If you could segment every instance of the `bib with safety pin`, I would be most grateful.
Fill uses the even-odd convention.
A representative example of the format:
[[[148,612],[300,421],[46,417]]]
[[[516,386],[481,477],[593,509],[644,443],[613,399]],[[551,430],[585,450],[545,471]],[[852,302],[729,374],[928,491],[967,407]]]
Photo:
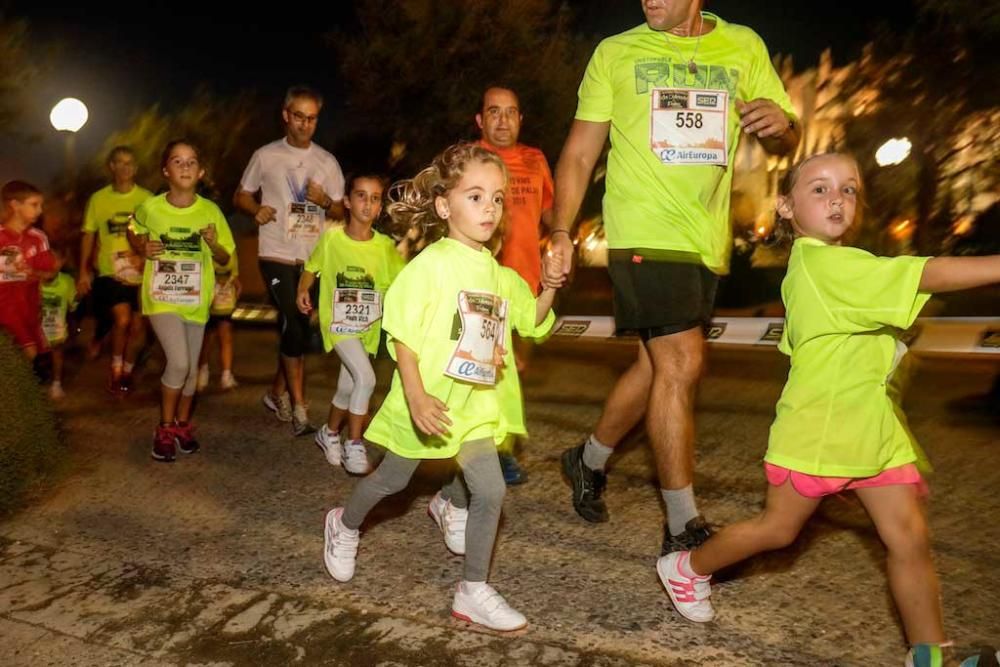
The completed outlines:
[[[115,279],[125,284],[132,285],[139,285],[142,281],[142,263],[140,258],[135,253],[127,251],[115,252],[113,259],[113,267]]]
[[[20,261],[22,261],[23,255],[19,248],[12,246],[0,250],[0,282],[16,282],[29,280],[27,273],[23,271],[19,265]]]
[[[62,310],[59,305],[43,305],[42,312],[42,326],[44,334],[47,340],[55,342],[65,340],[68,335],[67,325]]]
[[[217,314],[223,314],[231,312],[235,309],[236,301],[236,284],[234,279],[230,278],[224,282],[218,281],[215,284],[211,306],[211,312]]]
[[[330,330],[333,334],[342,335],[353,335],[362,334],[368,331],[372,325],[382,317],[381,294],[374,289],[352,288],[335,288],[333,298],[333,319]]]
[[[289,240],[299,240],[312,242],[317,241],[322,231],[325,220],[325,214],[322,208],[318,205],[306,202],[291,202],[289,207],[286,219],[286,234]]]
[[[151,296],[154,301],[181,306],[198,306],[201,302],[202,276],[202,263],[197,260],[154,260],[151,288]]]
[[[458,299],[458,310],[461,321],[461,334],[445,371],[445,375],[464,381],[486,385],[495,385],[497,378],[497,370],[503,363],[502,355],[508,305],[508,301],[490,293],[460,291]]]
[[[651,91],[650,148],[662,164],[670,165],[713,165],[726,166],[728,162],[728,125],[727,121],[728,105],[728,92],[717,90],[656,88]]]

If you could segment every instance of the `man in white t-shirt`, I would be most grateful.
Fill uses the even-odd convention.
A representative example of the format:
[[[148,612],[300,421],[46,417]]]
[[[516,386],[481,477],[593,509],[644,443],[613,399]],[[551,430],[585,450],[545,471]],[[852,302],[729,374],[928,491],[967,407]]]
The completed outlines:
[[[280,421],[291,422],[295,435],[305,435],[315,431],[308,421],[304,397],[304,355],[309,337],[309,318],[299,312],[296,306],[296,290],[303,266],[317,243],[327,218],[338,219],[343,217],[344,178],[339,164],[332,154],[312,142],[323,100],[319,92],[297,85],[286,92],[282,114],[286,132],[285,137],[259,148],[250,160],[234,198],[234,206],[253,217],[259,228],[259,267],[270,296],[279,312],[280,341],[278,370],[272,388],[263,398],[264,405],[274,412]]]

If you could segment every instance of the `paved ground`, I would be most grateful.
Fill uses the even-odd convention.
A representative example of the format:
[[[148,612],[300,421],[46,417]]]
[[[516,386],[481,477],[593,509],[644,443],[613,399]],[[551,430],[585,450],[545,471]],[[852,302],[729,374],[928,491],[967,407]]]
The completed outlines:
[[[683,622],[672,610],[653,572],[663,521],[645,438],[639,433],[614,460],[608,491],[611,523],[589,526],[575,517],[558,470],[558,454],[587,433],[613,380],[633,352],[628,343],[551,343],[540,350],[526,384],[531,438],[523,454],[531,482],[509,492],[492,574],[494,585],[530,619],[530,629],[512,638],[478,632],[448,617],[452,587],[461,575],[461,559],[448,554],[424,507],[445,471],[428,467],[409,490],[376,509],[363,534],[356,578],[347,585],[334,582],[321,566],[322,523],[325,510],[344,501],[355,481],[329,465],[309,439],[295,439],[260,408],[259,397],[268,379],[273,335],[262,331],[240,331],[237,369],[238,391],[206,394],[197,411],[203,452],[168,466],[149,459],[150,434],[156,418],[155,372],[142,379],[140,394],[118,404],[104,396],[98,367],[72,364],[62,416],[76,469],[56,491],[0,525],[0,660],[3,665],[586,665],[899,665],[905,645],[884,584],[882,546],[854,498],[829,498],[796,547],[752,561],[714,589],[719,621],[704,627]],[[928,361],[917,369],[908,405],[913,427],[940,470],[932,482],[931,517],[949,630],[961,645],[1000,640],[1000,604],[998,600],[1000,525],[1000,424],[995,420],[946,408],[951,399],[987,389],[996,367],[983,363]],[[750,515],[762,501],[763,477],[759,462],[786,366],[775,351],[714,350],[699,404],[697,488],[704,512],[718,524]],[[309,387],[314,421],[323,418],[336,378],[335,360],[309,357]]]

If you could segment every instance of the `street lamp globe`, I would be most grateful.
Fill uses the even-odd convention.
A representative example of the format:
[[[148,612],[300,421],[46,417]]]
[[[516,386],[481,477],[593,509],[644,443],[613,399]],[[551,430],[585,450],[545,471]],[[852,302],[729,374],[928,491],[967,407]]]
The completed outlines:
[[[50,114],[50,119],[51,123],[56,130],[62,131],[66,131],[74,133],[80,130],[86,122],[89,115],[86,105],[78,99],[74,98],[65,98],[56,104],[53,108]]]
[[[890,139],[881,145],[875,153],[875,160],[880,167],[900,164],[909,156],[912,146],[911,142],[907,137]]]

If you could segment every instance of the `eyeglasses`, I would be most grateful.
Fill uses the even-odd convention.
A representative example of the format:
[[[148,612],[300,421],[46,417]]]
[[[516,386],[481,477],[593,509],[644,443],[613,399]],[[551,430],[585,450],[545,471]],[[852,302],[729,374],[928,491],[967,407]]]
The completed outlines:
[[[318,115],[307,115],[297,111],[290,111],[290,116],[297,122],[301,124],[311,124],[316,123],[318,119]]]

